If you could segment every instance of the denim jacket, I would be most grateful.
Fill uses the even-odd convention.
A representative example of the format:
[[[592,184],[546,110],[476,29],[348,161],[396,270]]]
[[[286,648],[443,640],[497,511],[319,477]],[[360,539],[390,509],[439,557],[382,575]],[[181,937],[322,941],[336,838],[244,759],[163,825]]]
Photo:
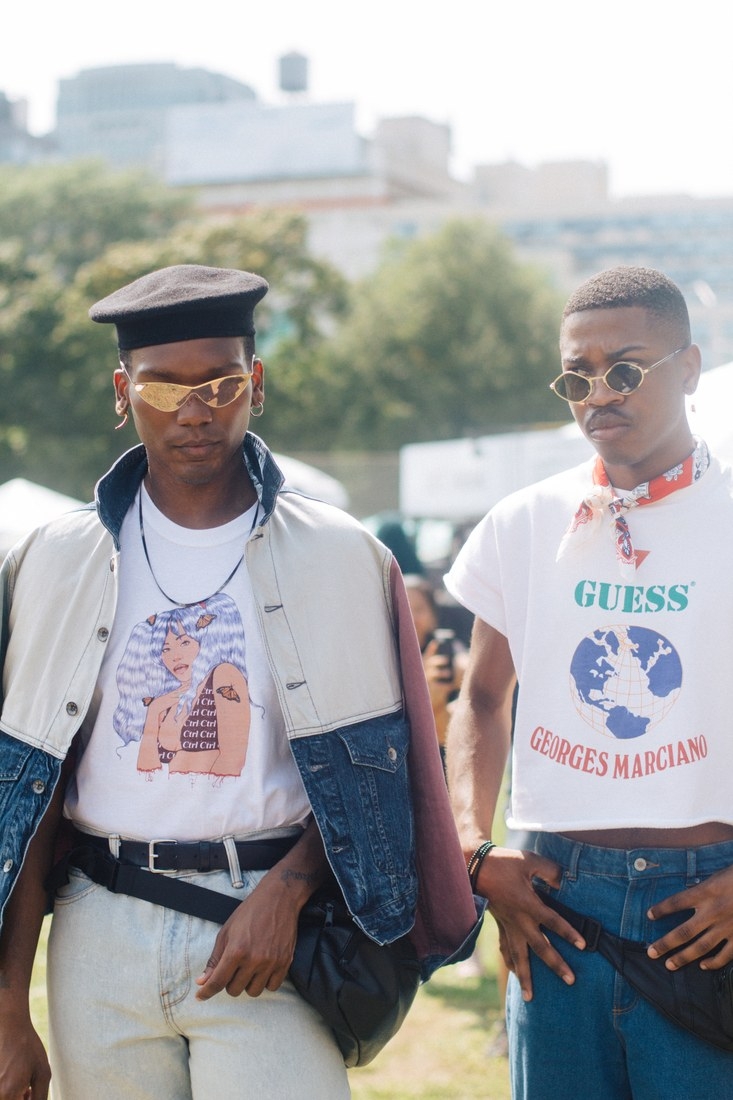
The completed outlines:
[[[469,954],[478,928],[474,904],[450,811],[416,639],[399,573],[387,549],[342,511],[284,489],[282,476],[264,443],[248,432],[243,455],[260,501],[259,523],[247,540],[246,553],[265,649],[274,676],[289,743],[323,839],[327,857],[356,921],[377,942],[388,942],[411,931],[426,976],[445,961]],[[3,673],[0,721],[0,904],[4,909],[32,837],[47,806],[74,738],[93,706],[96,681],[115,612],[120,527],[148,466],[143,446],[125,453],[97,485],[95,503],[41,527],[11,551],[0,572],[2,607],[0,634]]]

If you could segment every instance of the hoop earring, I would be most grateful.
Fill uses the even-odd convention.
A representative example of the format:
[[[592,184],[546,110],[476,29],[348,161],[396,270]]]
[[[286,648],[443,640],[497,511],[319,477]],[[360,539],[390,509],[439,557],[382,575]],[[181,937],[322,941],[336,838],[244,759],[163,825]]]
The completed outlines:
[[[253,405],[250,410],[250,416],[256,418],[262,417],[264,410],[264,404],[260,404],[255,406]]]
[[[118,424],[116,425],[114,430],[118,430],[125,427],[128,420],[128,414],[126,410],[122,415],[122,418]]]

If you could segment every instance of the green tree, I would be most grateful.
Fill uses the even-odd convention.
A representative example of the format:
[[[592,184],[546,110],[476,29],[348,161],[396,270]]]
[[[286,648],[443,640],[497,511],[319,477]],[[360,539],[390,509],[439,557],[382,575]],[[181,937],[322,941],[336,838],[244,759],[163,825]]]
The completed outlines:
[[[0,372],[0,480],[21,476],[87,499],[97,478],[120,451],[136,441],[131,427],[115,434],[111,376],[116,360],[114,329],[89,322],[89,304],[153,268],[180,263],[200,263],[254,270],[268,278],[273,289],[258,309],[258,346],[271,362],[267,390],[279,412],[264,424],[268,441],[279,447],[290,445],[290,428],[302,431],[299,407],[292,399],[308,376],[308,366],[322,339],[322,328],[346,306],[346,283],[332,268],[311,258],[307,249],[305,220],[292,213],[261,211],[243,219],[208,220],[178,195],[141,177],[104,172],[96,166],[71,165],[62,168],[0,172]],[[283,377],[288,379],[282,403],[277,398]]]
[[[20,475],[69,493],[88,495],[94,480],[86,470],[105,450],[98,444],[100,382],[77,376],[64,392],[61,381],[74,365],[61,336],[72,296],[69,292],[79,271],[113,242],[151,238],[168,232],[186,216],[191,202],[141,173],[113,173],[92,162],[50,167],[0,169],[0,411],[0,480]],[[96,432],[87,433],[90,417],[82,417],[82,427],[76,428],[76,410],[96,408]]]
[[[556,369],[560,301],[545,276],[515,259],[510,246],[485,220],[457,220],[447,223],[436,235],[393,248],[375,274],[353,288],[353,306],[331,348],[329,370],[332,382],[322,404],[323,432],[339,447],[391,449],[409,442],[464,437],[558,418],[557,402],[547,387]]]
[[[111,243],[122,240],[141,240],[164,236],[191,211],[191,200],[184,193],[173,191],[142,171],[112,172],[96,161],[77,161],[61,165],[23,168],[4,167],[0,169],[0,240],[17,243],[29,271],[39,271],[51,260],[53,274],[61,280],[70,278],[82,264],[95,259]]]

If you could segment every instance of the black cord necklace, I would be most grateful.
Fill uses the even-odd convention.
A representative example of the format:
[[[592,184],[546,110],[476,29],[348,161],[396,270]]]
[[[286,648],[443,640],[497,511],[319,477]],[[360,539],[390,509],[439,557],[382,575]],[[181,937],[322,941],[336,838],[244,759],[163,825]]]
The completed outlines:
[[[158,581],[152,566],[147,546],[144,529],[142,503],[142,485],[138,494],[138,508],[140,535],[145,558],[152,578],[157,588],[167,601],[175,606],[183,608],[189,607],[204,603],[220,593],[231,581],[244,561],[245,551],[241,556],[230,573],[216,591],[203,598],[191,601],[181,602],[174,599],[167,594]],[[248,538],[252,534],[258,517],[259,507],[259,502],[257,500],[253,519]]]

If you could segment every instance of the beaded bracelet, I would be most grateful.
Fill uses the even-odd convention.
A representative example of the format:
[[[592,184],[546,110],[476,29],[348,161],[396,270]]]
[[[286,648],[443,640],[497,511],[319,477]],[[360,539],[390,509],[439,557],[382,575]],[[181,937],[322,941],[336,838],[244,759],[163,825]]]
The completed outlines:
[[[475,892],[477,884],[478,875],[483,862],[486,857],[492,848],[496,847],[495,841],[487,840],[482,843],[473,853],[468,863],[467,868],[468,874],[472,889]]]

